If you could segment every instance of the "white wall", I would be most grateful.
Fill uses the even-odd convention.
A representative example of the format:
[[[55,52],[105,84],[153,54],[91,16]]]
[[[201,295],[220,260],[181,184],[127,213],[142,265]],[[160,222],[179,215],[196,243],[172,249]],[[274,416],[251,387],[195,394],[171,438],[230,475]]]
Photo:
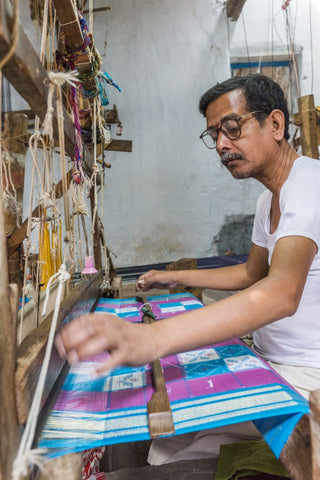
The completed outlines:
[[[104,219],[108,243],[111,249],[118,257],[115,261],[117,267],[169,261],[186,256],[204,257],[216,254],[213,238],[219,231],[228,214],[254,214],[255,199],[261,190],[252,180],[236,182],[221,167],[216,153],[205,149],[198,136],[205,127],[205,121],[198,111],[198,101],[201,94],[217,82],[229,77],[228,31],[225,12],[209,0],[137,0],[127,1],[111,0],[108,4],[112,8],[106,15],[107,20],[101,15],[94,16],[95,39],[100,52],[104,54],[103,67],[122,87],[123,93],[113,93],[112,102],[116,103],[124,129],[123,138],[133,140],[133,153],[107,153],[107,161],[112,162],[112,169],[107,171],[107,182]]]

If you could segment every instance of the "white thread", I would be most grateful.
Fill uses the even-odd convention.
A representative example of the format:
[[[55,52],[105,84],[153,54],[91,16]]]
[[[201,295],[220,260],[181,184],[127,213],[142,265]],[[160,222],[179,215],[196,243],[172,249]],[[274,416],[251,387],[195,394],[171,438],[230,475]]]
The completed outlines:
[[[31,217],[31,230],[32,230],[37,227],[38,228],[40,227],[40,223],[41,221],[39,217]]]
[[[44,193],[40,198],[39,203],[45,208],[54,207],[54,203],[53,200],[52,200],[49,192],[44,192]]]
[[[50,144],[53,145],[54,141],[53,140],[53,122],[52,122],[54,110],[52,103],[55,85],[52,82],[49,87],[49,89],[47,101],[47,110],[44,121],[42,126],[44,135],[48,135]]]
[[[29,414],[16,457],[13,464],[12,476],[13,480],[20,480],[33,464],[41,466],[45,459],[43,455],[46,451],[39,449],[31,449],[33,441],[39,413],[43,391],[49,364],[59,312],[63,284],[70,276],[64,264],[62,264],[57,274],[50,278],[48,284],[59,275],[59,284],[56,297],[55,306],[46,349],[43,362],[35,392]]]
[[[91,249],[94,244],[94,240],[95,228],[96,220],[98,212],[98,208],[97,185],[97,176],[100,171],[97,162],[97,144],[96,137],[97,115],[97,100],[98,99],[94,98],[94,103],[93,134],[93,143],[94,147],[93,151],[94,163],[92,167],[93,173],[91,178],[93,179],[93,198],[94,198],[92,215],[91,238],[92,243],[90,246]]]
[[[34,288],[32,284],[33,283],[27,283],[26,286],[23,287],[23,292],[26,298],[27,297],[34,297]]]
[[[21,457],[21,468],[17,469],[15,465],[13,466],[12,475],[12,480],[19,480],[22,475],[23,479],[28,473],[30,467],[35,466],[41,468],[45,461],[44,459],[44,455],[47,451],[47,449],[35,449],[23,454]]]
[[[40,135],[39,132],[39,123],[40,121],[38,115],[35,118],[35,134],[30,137],[29,141],[29,145],[31,153],[33,158],[31,183],[29,203],[29,212],[27,224],[26,242],[25,261],[24,266],[23,287],[26,286],[28,267],[29,252],[31,245],[31,239],[30,241],[32,226],[32,215],[33,193],[34,184],[36,167],[36,149],[33,153],[33,148],[37,146],[37,141]],[[22,302],[20,319],[18,341],[19,345],[22,341],[23,328],[24,316],[24,311],[25,297],[24,290],[22,290]],[[33,139],[35,142],[33,145]]]
[[[78,72],[75,70],[67,72],[54,72],[52,71],[48,72],[48,76],[51,82],[55,84],[57,86],[61,86],[65,83],[67,83],[71,86],[75,88],[77,87],[77,82],[81,82],[78,78]]]
[[[100,287],[101,291],[103,294],[108,292],[109,290],[110,292],[111,286],[109,280],[108,280],[105,278],[102,283]]]
[[[79,73],[75,71],[66,72],[48,72],[48,76],[51,82],[49,89],[47,101],[47,110],[45,118],[42,126],[43,130],[43,134],[49,136],[50,145],[53,145],[53,117],[54,109],[52,104],[55,87],[62,86],[65,82],[72,86],[77,87],[76,82],[81,81],[77,78]]]

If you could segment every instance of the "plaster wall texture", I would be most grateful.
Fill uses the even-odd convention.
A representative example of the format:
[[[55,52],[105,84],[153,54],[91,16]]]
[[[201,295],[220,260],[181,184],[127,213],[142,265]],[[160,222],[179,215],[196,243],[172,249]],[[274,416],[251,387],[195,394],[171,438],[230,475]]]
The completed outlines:
[[[230,63],[228,49],[228,27],[224,9],[209,0],[185,0],[169,1],[136,0],[130,2],[130,9],[126,2],[111,1],[106,23],[102,18],[95,18],[95,29],[102,35],[105,30],[104,68],[123,88],[122,94],[114,93],[112,99],[117,106],[124,129],[123,138],[133,140],[133,153],[107,152],[107,159],[113,166],[107,173],[107,186],[105,196],[105,228],[110,249],[117,255],[116,265],[126,266],[169,261],[188,256],[203,257],[218,254],[214,239],[229,214],[254,214],[255,203],[260,187],[251,180],[237,182],[221,167],[216,152],[207,150],[199,140],[199,135],[205,127],[205,120],[198,111],[198,100],[202,93],[218,81],[222,81],[230,75]]]
[[[221,2],[203,0],[153,1],[137,0],[130,3],[130,8],[118,1],[111,1],[107,22],[98,28],[99,32],[106,28],[106,46],[104,65],[123,87],[123,93],[114,98],[124,125],[124,138],[133,139],[133,154],[109,153],[108,157],[112,165],[105,197],[107,208],[105,219],[108,240],[111,250],[118,254],[117,265],[122,266],[170,261],[185,256],[204,257],[223,253],[223,246],[228,251],[228,244],[217,245],[217,239],[227,223],[242,216],[244,220],[254,213],[256,200],[263,187],[253,180],[236,181],[220,165],[216,153],[205,149],[199,142],[198,135],[205,127],[205,122],[197,110],[199,96],[210,86],[231,76],[228,44],[231,49],[239,48],[250,53],[259,49],[274,56],[289,49],[286,27],[286,13],[281,9],[282,1],[247,0],[238,22],[228,22]],[[302,95],[313,92],[317,103],[320,94],[319,83],[320,70],[314,60],[314,47],[319,41],[319,7],[316,0],[311,0],[310,11],[302,0],[292,0],[288,15],[297,50],[301,52],[298,58]],[[313,28],[309,33],[310,21]]]
[[[113,258],[116,268],[177,260],[183,257],[205,257],[223,253],[224,245],[217,245],[217,240],[228,222],[243,217],[244,221],[254,214],[256,199],[264,188],[252,179],[235,181],[221,165],[216,152],[205,149],[198,136],[205,127],[205,120],[198,111],[198,98],[211,86],[230,77],[230,63],[229,48],[251,54],[258,51],[271,55],[287,50],[286,17],[281,8],[282,0],[247,0],[238,22],[227,22],[223,1],[218,0],[122,0],[109,0],[110,11],[95,14],[93,27],[95,44],[102,56],[102,66],[122,88],[122,94],[110,87],[111,105],[116,104],[124,127],[122,138],[133,140],[133,153],[106,152],[106,159],[113,167],[107,170],[103,218],[108,246],[117,257]],[[314,92],[316,104],[320,104],[320,68],[315,58],[315,46],[319,43],[320,29],[315,28],[319,25],[320,8],[316,0],[310,0],[310,10],[305,5],[305,0],[292,0],[289,13],[296,45],[300,47],[299,70],[302,95]],[[17,97],[14,108],[24,108]],[[101,0],[94,3],[95,7],[106,6]],[[312,37],[309,31],[310,21],[312,26]],[[38,38],[34,36],[34,43],[39,44]]]

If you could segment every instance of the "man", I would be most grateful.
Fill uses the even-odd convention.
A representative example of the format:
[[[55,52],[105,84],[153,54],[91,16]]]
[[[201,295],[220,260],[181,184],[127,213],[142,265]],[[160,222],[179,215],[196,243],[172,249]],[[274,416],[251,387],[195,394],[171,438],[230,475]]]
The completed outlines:
[[[276,82],[262,75],[249,75],[245,77],[234,77],[208,90],[200,100],[200,111],[206,117],[207,127],[200,137],[209,148],[216,148],[222,163],[236,179],[255,178],[267,188],[258,200],[250,253],[246,264],[211,270],[193,271],[148,272],[138,279],[137,289],[144,291],[157,287],[169,288],[179,284],[189,286],[227,290],[241,290],[230,297],[199,309],[148,325],[130,323],[109,314],[84,315],[65,327],[57,338],[57,347],[71,362],[103,350],[110,351],[110,357],[99,371],[108,370],[120,365],[141,365],[160,357],[241,336],[253,331],[255,350],[280,371],[286,379],[307,395],[308,390],[320,387],[320,330],[319,326],[320,304],[320,162],[298,155],[288,144],[288,111],[282,90]]]

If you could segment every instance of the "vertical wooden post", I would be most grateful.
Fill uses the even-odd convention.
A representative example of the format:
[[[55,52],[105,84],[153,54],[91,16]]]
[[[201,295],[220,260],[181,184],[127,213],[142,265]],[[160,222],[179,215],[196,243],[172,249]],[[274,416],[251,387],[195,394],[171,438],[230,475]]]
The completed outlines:
[[[320,478],[320,389],[313,391],[310,395],[310,421],[311,428],[312,458],[312,470],[313,474],[312,478],[315,480]]]
[[[98,215],[98,211],[95,216],[95,219],[94,224],[92,227],[94,228],[93,243],[93,251],[95,263],[95,268],[99,271],[103,270],[102,269],[102,260],[101,251],[99,226]],[[94,187],[92,187],[90,191],[90,195],[91,215],[93,221],[94,208],[95,204],[94,197],[95,196],[94,191]]]
[[[317,138],[317,122],[316,113],[313,95],[306,95],[298,99],[299,111],[299,117],[301,122],[300,127],[300,131],[302,154],[309,157],[317,159],[319,158],[319,154]]]
[[[4,131],[4,146],[10,154],[12,161],[10,166],[12,182],[16,192],[18,205],[22,208],[19,217],[14,215],[8,210],[4,209],[5,225],[6,236],[9,238],[17,227],[17,220],[21,223],[22,217],[23,190],[24,184],[25,157],[27,148],[24,142],[28,127],[28,119],[26,115],[11,112],[5,114]],[[21,245],[9,258],[9,283],[17,283],[20,294],[22,288],[21,255]],[[4,185],[12,194],[14,189],[10,186]]]
[[[2,205],[0,201],[0,269],[1,273],[0,292],[0,320],[1,324],[0,333],[0,403],[1,407],[0,412],[0,479],[7,480],[11,478],[11,471],[12,465],[17,449],[19,438],[19,434],[16,405],[15,384],[16,342],[16,316],[12,314],[10,307],[9,300],[8,270],[7,263],[6,240],[4,232],[4,219]]]

